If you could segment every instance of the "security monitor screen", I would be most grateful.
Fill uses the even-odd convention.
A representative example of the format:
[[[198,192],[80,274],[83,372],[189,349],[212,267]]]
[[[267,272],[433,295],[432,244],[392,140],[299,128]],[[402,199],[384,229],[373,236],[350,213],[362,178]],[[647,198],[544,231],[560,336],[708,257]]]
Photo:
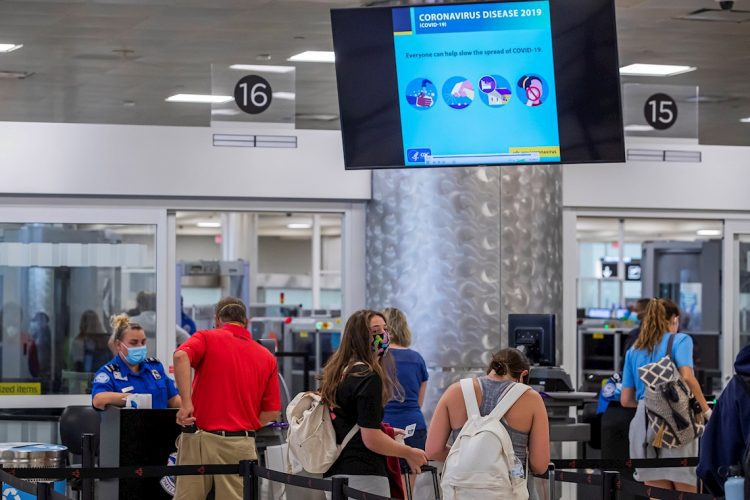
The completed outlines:
[[[455,4],[387,8],[333,10],[332,18],[345,162],[347,168],[416,167],[534,163],[624,161],[613,0],[583,0],[573,9],[561,0]]]

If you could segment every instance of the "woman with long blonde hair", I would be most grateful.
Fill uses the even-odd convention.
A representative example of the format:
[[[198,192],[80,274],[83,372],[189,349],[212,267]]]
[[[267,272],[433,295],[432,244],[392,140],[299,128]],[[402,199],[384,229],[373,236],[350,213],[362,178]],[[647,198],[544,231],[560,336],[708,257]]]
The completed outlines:
[[[391,376],[392,362],[388,353],[390,338],[384,315],[370,310],[360,310],[351,315],[346,323],[339,348],[331,357],[324,368],[320,388],[321,396],[331,409],[331,418],[339,445],[355,424],[361,428],[344,448],[336,461],[323,477],[345,477],[349,479],[349,486],[376,495],[389,496],[390,490],[386,465],[386,457],[391,456],[405,459],[412,470],[417,473],[427,461],[424,451],[401,444],[387,436],[381,429],[385,404],[394,396],[396,384]]]
[[[428,377],[426,364],[422,356],[416,351],[410,348],[412,341],[412,333],[405,314],[397,308],[390,307],[382,310],[388,325],[390,337],[390,353],[395,363],[397,380],[403,391],[403,401],[392,399],[385,407],[385,421],[394,427],[404,429],[410,426],[414,427],[413,434],[404,440],[406,445],[425,450],[427,431],[426,423],[421,408],[424,401]],[[413,489],[415,483],[415,477],[411,476],[410,484]],[[402,467],[406,466],[406,462],[402,460]]]
[[[626,352],[621,397],[621,403],[623,407],[638,408],[631,423],[629,432],[630,448],[630,458],[657,458],[657,451],[651,444],[653,440],[648,425],[645,404],[643,400],[645,393],[645,385],[639,377],[638,368],[654,362],[670,354],[680,374],[700,405],[706,419],[711,414],[701,389],[694,375],[693,364],[693,343],[690,335],[678,333],[679,323],[679,309],[673,302],[667,299],[653,298],[647,305],[639,336],[632,347]],[[652,469],[636,469],[635,478],[651,486],[688,492],[697,492],[695,467],[685,467],[673,468],[665,467]],[[693,457],[698,455],[698,438],[681,447],[674,448],[661,447],[658,453],[659,458]],[[666,352],[673,335],[671,353]]]

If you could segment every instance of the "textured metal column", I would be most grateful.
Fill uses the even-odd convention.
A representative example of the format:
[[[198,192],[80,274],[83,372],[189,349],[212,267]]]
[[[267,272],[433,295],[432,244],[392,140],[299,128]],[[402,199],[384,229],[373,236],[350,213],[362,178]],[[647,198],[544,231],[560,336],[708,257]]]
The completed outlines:
[[[507,313],[556,313],[557,335],[556,339],[557,363],[561,365],[562,331],[562,172],[559,165],[524,165],[500,168],[501,244],[501,311],[502,345],[507,346]],[[567,348],[575,349],[575,335],[571,335],[572,342]]]
[[[413,348],[423,355],[431,372],[424,408],[432,410],[443,391],[462,374],[486,367],[491,352],[500,347],[500,285],[499,170],[492,168],[448,168],[443,169],[374,171],[373,176],[373,199],[367,209],[367,239],[366,252],[367,302],[371,308],[397,307],[405,312],[414,335]]]
[[[446,387],[465,373],[476,373],[487,365],[492,352],[507,344],[507,313],[512,312],[560,312],[562,300],[561,237],[561,172],[559,167],[501,167],[374,171],[373,176],[373,198],[367,209],[366,277],[368,306],[377,309],[392,306],[402,309],[406,314],[414,334],[413,348],[423,354],[430,370],[431,379],[424,408],[432,408]]]

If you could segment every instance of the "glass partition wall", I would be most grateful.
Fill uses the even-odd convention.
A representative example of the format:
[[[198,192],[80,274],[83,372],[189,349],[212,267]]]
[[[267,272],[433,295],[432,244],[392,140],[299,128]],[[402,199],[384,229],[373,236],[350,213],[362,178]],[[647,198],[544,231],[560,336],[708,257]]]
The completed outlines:
[[[55,407],[89,403],[91,382],[97,369],[114,357],[110,344],[110,319],[114,314],[127,313],[146,329],[150,356],[157,356],[167,349],[163,339],[157,339],[156,331],[162,329],[157,316],[157,292],[167,289],[157,278],[158,256],[164,257],[157,247],[157,237],[166,220],[166,214],[156,210],[81,210],[69,208],[51,209],[29,208],[23,210],[0,207],[0,407],[11,408]]]

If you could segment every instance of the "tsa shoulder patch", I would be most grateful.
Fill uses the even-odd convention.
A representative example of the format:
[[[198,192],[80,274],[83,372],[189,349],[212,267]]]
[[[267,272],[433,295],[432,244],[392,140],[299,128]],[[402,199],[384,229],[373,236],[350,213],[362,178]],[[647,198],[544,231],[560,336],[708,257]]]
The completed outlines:
[[[102,372],[102,373],[97,374],[94,380],[94,382],[99,383],[105,383],[109,382],[110,378],[107,374]]]

